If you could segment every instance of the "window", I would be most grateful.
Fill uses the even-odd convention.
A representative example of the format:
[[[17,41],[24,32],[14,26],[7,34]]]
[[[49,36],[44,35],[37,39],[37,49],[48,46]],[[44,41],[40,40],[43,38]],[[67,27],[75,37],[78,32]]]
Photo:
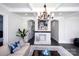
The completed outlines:
[[[0,46],[4,45],[3,44],[3,17],[4,16],[0,15]]]

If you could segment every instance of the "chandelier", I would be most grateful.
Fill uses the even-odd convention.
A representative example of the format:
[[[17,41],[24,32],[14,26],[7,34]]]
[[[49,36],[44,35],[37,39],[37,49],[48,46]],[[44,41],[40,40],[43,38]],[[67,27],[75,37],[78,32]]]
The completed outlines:
[[[46,4],[44,4],[44,11],[41,13],[40,14],[38,17],[38,20],[41,20],[50,18],[51,16],[47,13]],[[53,18],[53,17],[52,16],[52,18]]]

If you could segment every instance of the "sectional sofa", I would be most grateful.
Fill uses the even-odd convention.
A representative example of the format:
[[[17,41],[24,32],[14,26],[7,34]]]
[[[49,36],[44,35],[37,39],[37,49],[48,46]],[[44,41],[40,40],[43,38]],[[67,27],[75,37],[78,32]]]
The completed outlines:
[[[27,56],[29,52],[30,48],[30,44],[29,43],[25,43],[21,42],[20,44],[22,45],[20,48],[13,53],[10,52],[10,49],[8,45],[10,44],[4,44],[4,45],[0,47],[0,56]]]

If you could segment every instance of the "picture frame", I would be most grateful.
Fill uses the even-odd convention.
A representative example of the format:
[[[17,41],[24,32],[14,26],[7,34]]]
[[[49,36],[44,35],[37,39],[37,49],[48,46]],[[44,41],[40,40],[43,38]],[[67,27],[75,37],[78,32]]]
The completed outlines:
[[[38,23],[38,30],[48,30],[48,20],[39,20]]]

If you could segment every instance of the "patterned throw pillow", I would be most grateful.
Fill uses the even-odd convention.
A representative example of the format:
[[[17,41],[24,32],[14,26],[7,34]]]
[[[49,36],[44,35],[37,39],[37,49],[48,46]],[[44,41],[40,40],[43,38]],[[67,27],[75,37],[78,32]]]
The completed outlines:
[[[17,46],[16,50],[19,50],[21,48],[20,41],[16,41],[18,42],[15,42]]]
[[[19,48],[20,46],[20,41],[16,41],[15,43]]]
[[[17,41],[16,42],[9,44],[10,52],[13,53],[18,50],[20,49],[20,43],[21,42]]]

